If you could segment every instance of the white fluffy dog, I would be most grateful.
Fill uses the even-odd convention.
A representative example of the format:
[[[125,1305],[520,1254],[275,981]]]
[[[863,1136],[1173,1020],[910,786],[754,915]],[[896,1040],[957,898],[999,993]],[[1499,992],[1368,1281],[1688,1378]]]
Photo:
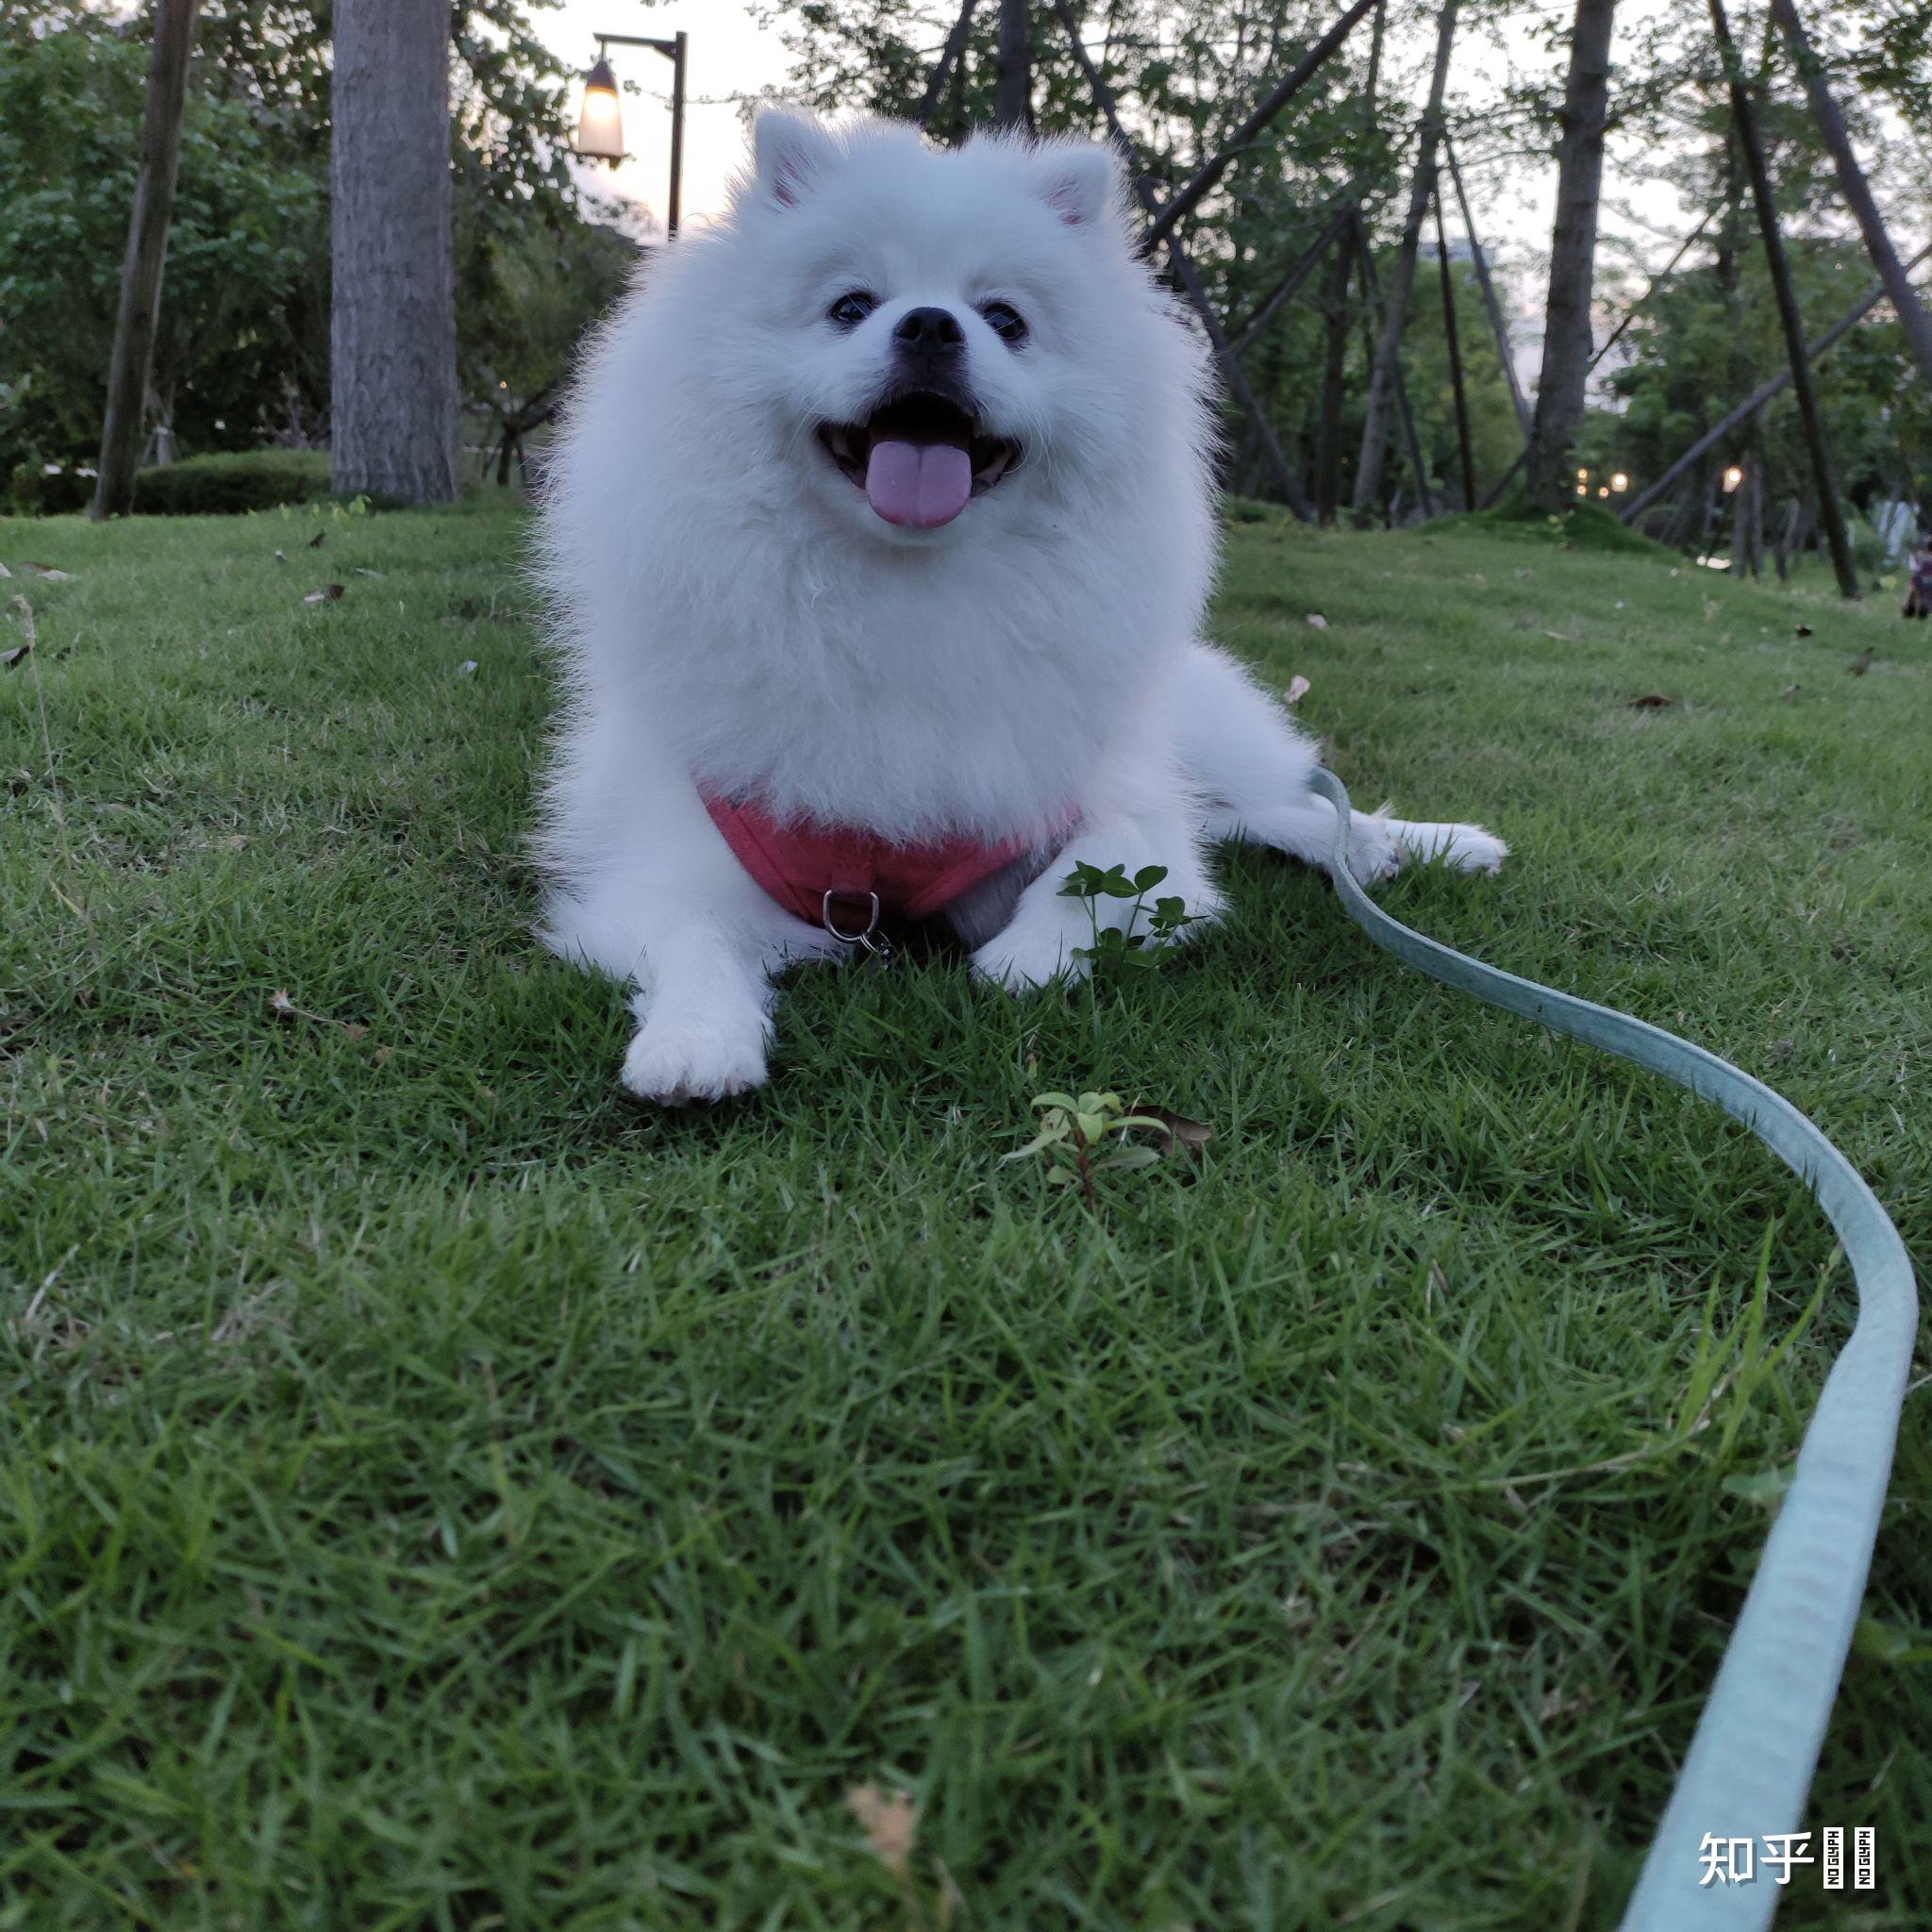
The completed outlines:
[[[1208,371],[1199,340],[1136,256],[1112,154],[1088,142],[985,138],[942,154],[897,124],[842,127],[768,111],[725,220],[665,249],[599,334],[576,383],[542,513],[542,556],[569,690],[547,794],[541,854],[555,883],[543,937],[558,953],[637,986],[625,1087],[653,1103],[715,1099],[761,1083],[773,1033],[774,974],[787,960],[843,954],[896,910],[944,915],[971,948],[975,972],[1018,993],[1076,970],[1091,936],[1086,904],[1060,894],[1072,864],[1159,866],[1191,915],[1218,908],[1208,849],[1239,836],[1324,864],[1334,814],[1307,786],[1316,753],[1232,661],[1198,640],[1216,555]],[[1507,849],[1479,827],[1356,816],[1351,862],[1363,878],[1392,874],[1407,853],[1492,870]]]

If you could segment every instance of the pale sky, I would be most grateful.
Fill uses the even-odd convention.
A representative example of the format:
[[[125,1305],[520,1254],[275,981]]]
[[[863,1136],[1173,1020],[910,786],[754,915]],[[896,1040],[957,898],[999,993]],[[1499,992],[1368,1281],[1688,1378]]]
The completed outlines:
[[[565,0],[565,5],[536,16],[541,37],[561,58],[587,71],[595,57],[597,31],[615,32],[669,40],[680,27],[689,34],[683,203],[686,219],[714,214],[724,207],[728,181],[745,157],[744,128],[736,96],[782,85],[790,64],[777,31],[758,28],[742,0],[674,0],[645,7],[637,0]],[[661,224],[668,184],[671,62],[647,48],[619,48],[609,56],[620,81],[636,81],[647,91],[644,96],[623,94],[625,142],[633,158],[614,171],[599,165],[594,181],[648,210],[653,225]]]
[[[757,25],[744,0],[664,0],[653,6],[635,0],[565,0],[561,7],[538,16],[545,39],[565,60],[589,68],[599,29],[669,39],[680,26],[690,34],[684,196],[686,217],[701,219],[723,208],[728,181],[745,155],[741,98],[768,90],[783,90],[790,64],[778,29]],[[638,81],[648,94],[624,96],[625,144],[635,158],[615,170],[596,168],[594,181],[646,212],[652,224],[661,221],[668,178],[670,63],[650,50],[617,48],[611,58],[621,81]],[[1476,166],[1465,161],[1475,216],[1486,248],[1521,281],[1531,259],[1547,250],[1554,192],[1554,168]],[[1682,220],[1673,195],[1645,184],[1637,192],[1638,208],[1645,227],[1632,228],[1606,208],[1606,235],[1627,230],[1636,241],[1649,225],[1670,230]],[[1473,92],[1471,69],[1480,70],[1489,55],[1473,43],[1465,46],[1454,91],[1466,102]],[[1670,0],[1625,0],[1622,18],[1635,22],[1666,7]],[[1618,178],[1613,153],[1609,195],[1628,194],[1634,184]],[[1520,35],[1509,35],[1518,57],[1525,50]],[[1656,258],[1661,260],[1674,243],[1665,241]]]

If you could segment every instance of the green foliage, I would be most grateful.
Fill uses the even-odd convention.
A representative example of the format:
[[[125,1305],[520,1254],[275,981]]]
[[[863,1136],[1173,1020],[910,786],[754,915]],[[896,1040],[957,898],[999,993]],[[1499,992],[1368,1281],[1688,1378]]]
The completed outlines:
[[[1166,1124],[1158,1118],[1129,1113],[1117,1092],[1088,1091],[1077,1097],[1055,1091],[1034,1096],[1030,1105],[1041,1116],[1038,1131],[1028,1143],[1002,1158],[1002,1164],[1039,1156],[1046,1162],[1047,1180],[1055,1185],[1077,1185],[1089,1208],[1098,1209],[1098,1193],[1093,1176],[1109,1172],[1143,1169],[1158,1163],[1161,1155],[1152,1146],[1127,1143],[1126,1137],[1138,1131],[1168,1132]]]
[[[316,0],[206,0],[191,75],[154,369],[156,421],[170,425],[183,453],[315,441],[327,417],[329,261],[328,4]],[[0,475],[93,459],[139,153],[147,59],[146,19],[43,0],[0,3]],[[618,285],[626,244],[583,223],[568,164],[567,71],[538,37],[531,18],[555,0],[471,0],[454,11],[453,130],[461,365],[472,395],[487,413],[522,387],[521,403],[559,374],[572,343]]]
[[[1060,895],[1085,901],[1093,939],[1092,946],[1076,952],[1097,978],[1124,970],[1157,968],[1192,918],[1179,896],[1159,896],[1149,908],[1146,896],[1168,877],[1168,868],[1158,864],[1143,865],[1130,879],[1120,863],[1105,869],[1076,860],[1060,889]],[[1131,901],[1124,926],[1101,925],[1100,900]]]
[[[88,12],[58,32],[0,35],[0,473],[28,462],[94,458],[138,159],[147,49],[106,16]],[[291,153],[248,100],[216,97],[200,88],[191,91],[152,386],[184,447],[255,443],[312,410],[326,377],[326,206],[322,175],[306,157]]]
[[[459,364],[463,390],[474,409],[494,417],[501,432],[526,425],[553,404],[589,325],[616,301],[639,255],[635,243],[614,228],[580,220],[552,222],[528,209],[508,208],[491,212],[486,225],[474,212],[459,223],[458,237]]]

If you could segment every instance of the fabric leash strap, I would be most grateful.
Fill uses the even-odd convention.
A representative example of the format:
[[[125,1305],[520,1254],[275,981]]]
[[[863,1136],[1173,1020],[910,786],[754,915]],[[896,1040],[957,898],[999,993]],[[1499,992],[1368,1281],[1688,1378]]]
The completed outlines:
[[[1721,1058],[1644,1022],[1483,964],[1405,926],[1374,905],[1347,869],[1350,800],[1334,774],[1318,770],[1312,784],[1337,809],[1333,879],[1344,908],[1381,949],[1456,990],[1618,1055],[1713,1101],[1748,1127],[1812,1189],[1838,1235],[1857,1289],[1854,1331],[1832,1365],[1800,1447],[1796,1467],[1622,1925],[1624,1932],[1733,1932],[1768,1926],[1784,1890],[1763,1871],[1750,1883],[1703,1882],[1712,1867],[1702,1852],[1706,1839],[1749,1840],[1761,1862],[1764,1837],[1797,1832],[1860,1606],[1887,1486],[1916,1331],[1917,1299],[1907,1251],[1883,1207],[1841,1153],[1789,1101]]]

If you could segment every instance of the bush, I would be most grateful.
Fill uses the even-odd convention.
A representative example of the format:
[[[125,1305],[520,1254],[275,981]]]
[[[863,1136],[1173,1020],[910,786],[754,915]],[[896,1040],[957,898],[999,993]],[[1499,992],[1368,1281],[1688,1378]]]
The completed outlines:
[[[331,495],[330,459],[326,452],[264,449],[257,451],[206,454],[137,473],[133,507],[135,514],[201,515],[230,514],[325,500]],[[12,508],[21,515],[84,514],[92,505],[97,474],[92,465],[49,465],[32,459],[15,466],[9,491]]]
[[[330,457],[326,451],[266,449],[246,452],[206,454],[137,474],[134,506],[135,514],[203,515],[230,514],[328,499],[331,492]]]
[[[85,513],[92,501],[96,475],[92,466],[45,464],[36,458],[16,464],[9,480],[8,504],[14,513],[25,516]]]
[[[1431,527],[1450,525],[1498,536],[1525,537],[1573,549],[1667,557],[1675,555],[1659,542],[1624,525],[1617,513],[1600,504],[1580,502],[1555,515],[1526,502],[1520,492],[1513,492],[1493,509],[1451,515],[1437,519]]]

